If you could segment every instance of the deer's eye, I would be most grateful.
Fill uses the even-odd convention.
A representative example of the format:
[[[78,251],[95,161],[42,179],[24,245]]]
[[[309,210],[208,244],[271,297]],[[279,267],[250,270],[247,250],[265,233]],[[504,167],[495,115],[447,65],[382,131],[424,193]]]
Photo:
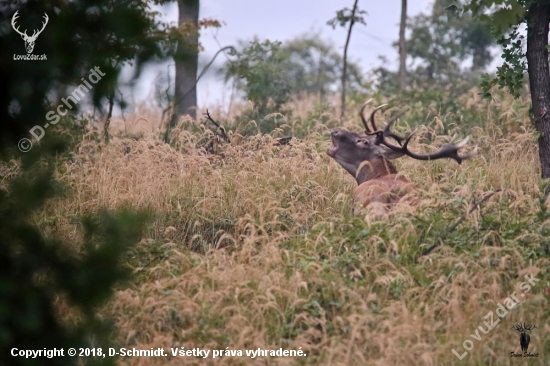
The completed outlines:
[[[356,142],[357,144],[361,144],[367,146],[369,145],[369,141],[365,139],[357,139]]]

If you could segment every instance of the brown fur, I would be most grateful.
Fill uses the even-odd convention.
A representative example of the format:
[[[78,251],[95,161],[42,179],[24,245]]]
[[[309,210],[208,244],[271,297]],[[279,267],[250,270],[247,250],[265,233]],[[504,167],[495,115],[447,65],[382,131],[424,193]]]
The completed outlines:
[[[414,191],[414,185],[404,177],[397,174],[396,168],[390,161],[381,157],[371,162],[363,162],[358,170],[356,177],[358,184],[354,194],[353,205],[354,206],[353,213],[357,214],[364,208],[373,203],[379,203],[387,206],[391,206],[397,203],[406,195]],[[417,199],[410,199],[409,204],[417,204]]]

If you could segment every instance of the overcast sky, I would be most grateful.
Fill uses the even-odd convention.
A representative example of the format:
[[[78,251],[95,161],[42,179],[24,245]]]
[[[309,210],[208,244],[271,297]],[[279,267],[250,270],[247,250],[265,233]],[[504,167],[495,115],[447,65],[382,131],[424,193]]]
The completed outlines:
[[[285,41],[307,32],[317,32],[330,41],[342,52],[347,30],[341,27],[334,29],[325,23],[334,17],[337,11],[345,7],[351,8],[354,1],[330,0],[317,1],[308,0],[200,0],[200,19],[211,18],[221,21],[223,25],[220,29],[203,31],[199,40],[205,49],[199,56],[203,65],[211,59],[220,46],[236,45],[238,40],[249,40],[255,35],[262,39]],[[401,0],[359,0],[359,8],[367,11],[366,20],[367,25],[355,24],[351,38],[348,54],[351,59],[357,62],[367,71],[381,64],[378,56],[383,55],[392,63],[386,67],[397,69],[397,50],[391,44],[397,40],[401,8]],[[215,73],[216,67],[212,67],[198,85],[198,107],[226,104],[229,97],[229,86],[225,86],[219,76]],[[159,69],[147,69],[136,89],[136,99],[147,98],[153,80]],[[421,12],[429,13],[433,0],[408,0],[408,17],[414,16]],[[178,15],[177,4],[174,2],[162,10],[167,20],[176,21]],[[219,67],[226,59],[222,54],[216,59]],[[167,70],[164,65],[161,70]]]

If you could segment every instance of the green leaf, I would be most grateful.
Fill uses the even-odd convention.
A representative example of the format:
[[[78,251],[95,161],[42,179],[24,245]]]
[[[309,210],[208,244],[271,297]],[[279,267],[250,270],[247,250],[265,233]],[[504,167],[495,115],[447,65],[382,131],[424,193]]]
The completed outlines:
[[[489,75],[486,73],[481,76],[481,81],[480,85],[482,89],[482,91],[478,94],[481,96],[485,99],[490,100],[492,100],[492,96],[489,90],[498,83],[498,78],[493,78]]]
[[[523,18],[525,13],[525,9],[516,1],[512,1],[512,8],[504,8],[498,10],[492,14],[491,19],[492,24],[502,30],[506,30],[512,26],[518,24]]]

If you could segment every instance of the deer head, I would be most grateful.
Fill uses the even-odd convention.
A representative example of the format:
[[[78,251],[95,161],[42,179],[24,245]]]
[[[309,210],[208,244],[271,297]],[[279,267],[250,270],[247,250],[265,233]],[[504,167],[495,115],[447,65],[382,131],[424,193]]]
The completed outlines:
[[[32,35],[30,37],[26,33],[27,29],[23,32],[19,31],[19,27],[16,27],[15,21],[19,16],[17,10],[12,18],[11,24],[13,28],[17,33],[21,35],[25,43],[26,52],[31,54],[34,48],[35,42],[38,36],[44,29],[47,24],[49,19],[46,13],[44,14],[45,22],[42,23],[42,28],[38,31],[34,30]]]
[[[407,137],[403,137],[390,130],[395,119],[386,124],[384,128],[380,130],[376,128],[375,119],[375,113],[386,105],[381,105],[373,110],[370,116],[371,128],[364,116],[364,111],[370,100],[361,107],[360,116],[365,128],[365,134],[362,135],[341,129],[334,129],[330,131],[333,146],[326,151],[329,156],[334,159],[349,173],[354,177],[359,185],[355,192],[354,204],[363,207],[373,202],[387,203],[395,203],[404,195],[413,190],[411,183],[403,177],[397,175],[397,171],[391,160],[404,156],[408,156],[418,160],[435,160],[445,158],[453,159],[459,163],[475,154],[477,147],[468,154],[460,156],[457,152],[467,144],[469,137],[459,143],[455,144],[454,139],[439,150],[430,154],[418,154],[409,150],[408,145],[414,132]],[[396,141],[397,145],[387,140],[390,138]]]

